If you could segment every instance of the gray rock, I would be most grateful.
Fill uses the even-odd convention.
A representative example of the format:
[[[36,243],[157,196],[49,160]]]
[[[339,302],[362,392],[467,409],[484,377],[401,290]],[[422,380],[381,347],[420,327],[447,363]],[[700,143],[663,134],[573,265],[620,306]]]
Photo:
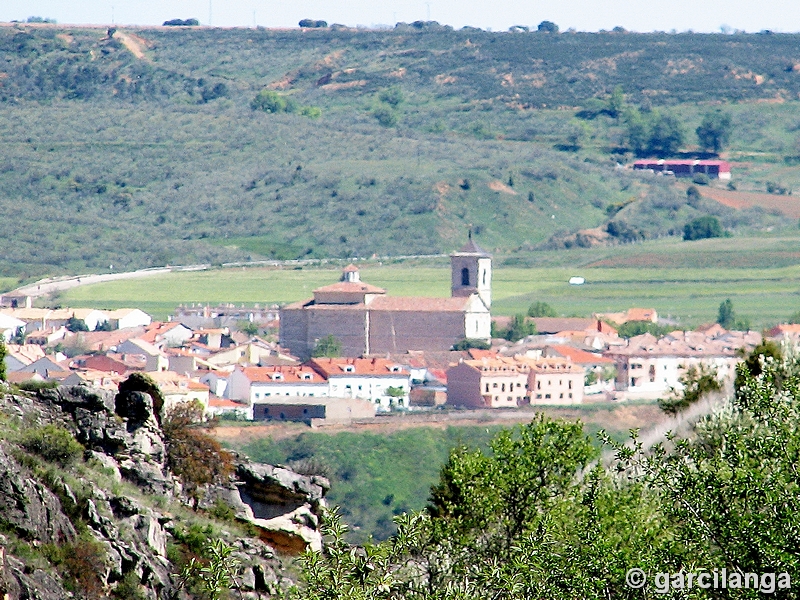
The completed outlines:
[[[68,518],[63,514],[60,500],[48,489],[36,480],[24,469],[0,446],[0,522],[15,530],[23,537],[45,543],[61,543],[73,540],[76,536],[76,532]]]

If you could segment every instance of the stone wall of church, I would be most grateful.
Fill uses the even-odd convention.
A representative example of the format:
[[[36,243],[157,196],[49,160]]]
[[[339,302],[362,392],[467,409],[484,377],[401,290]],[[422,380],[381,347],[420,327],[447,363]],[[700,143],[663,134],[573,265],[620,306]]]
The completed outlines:
[[[309,356],[314,346],[308,347],[308,334],[307,311],[302,308],[283,308],[280,313],[280,330],[279,337],[280,345],[288,350],[291,354],[302,357]]]
[[[333,308],[329,305],[324,307],[316,307],[312,306],[306,309],[308,314],[307,337],[312,351],[316,341],[329,335],[333,335],[342,345],[342,357],[360,357],[366,352],[367,328],[367,313],[363,305],[359,308]],[[308,355],[300,356],[305,360],[310,354],[310,349]]]
[[[384,311],[370,310],[370,354],[377,354],[391,352],[405,352],[409,350],[442,351],[448,350],[457,342],[465,338],[465,327],[464,312]]]

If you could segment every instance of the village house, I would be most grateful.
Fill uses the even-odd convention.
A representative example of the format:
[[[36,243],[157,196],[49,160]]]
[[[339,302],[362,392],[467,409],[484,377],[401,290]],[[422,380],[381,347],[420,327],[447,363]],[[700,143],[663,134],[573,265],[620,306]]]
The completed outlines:
[[[250,405],[263,401],[271,401],[276,397],[316,397],[329,395],[329,385],[325,377],[309,366],[293,366],[249,367],[237,367],[228,378],[226,396],[230,399],[243,401]]]
[[[169,364],[168,358],[155,346],[139,338],[133,338],[124,341],[116,347],[116,351],[123,354],[137,356],[141,357],[145,362],[145,370],[149,372],[160,371],[167,371]]]
[[[178,404],[186,402],[199,402],[203,407],[204,412],[208,409],[210,394],[209,387],[189,377],[170,371],[155,371],[146,373],[156,382],[164,397],[164,405],[163,410],[165,411]]]
[[[25,322],[10,315],[0,313],[0,341],[9,342],[20,330],[25,331],[26,324]]]
[[[329,389],[328,396],[343,398],[358,398],[372,402],[381,410],[385,411],[395,407],[408,407],[409,400],[410,380],[409,370],[404,366],[392,360],[376,358],[313,358],[305,364],[321,375],[328,383]]]
[[[134,327],[150,325],[152,320],[149,315],[138,309],[123,308],[108,312],[108,319],[111,326],[115,329],[124,329]]]
[[[518,361],[528,366],[527,386],[529,390],[529,396],[530,404],[557,405],[568,405],[582,403],[584,394],[585,372],[584,368],[573,363],[569,357],[558,357],[532,359],[517,357]]]
[[[35,344],[25,344],[21,345],[13,344],[6,344],[7,353],[5,359],[6,368],[9,373],[20,370],[26,366],[31,364],[37,360],[45,357],[44,349],[40,346]]]
[[[658,323],[658,315],[656,310],[651,308],[632,308],[621,312],[595,313],[594,318],[609,321],[617,325],[622,325],[629,322],[643,322]]]
[[[188,341],[193,338],[193,331],[189,328],[180,323],[170,322],[153,322],[145,327],[145,331],[139,338],[158,348],[173,347],[179,347]]]
[[[610,358],[567,345],[559,344],[545,346],[540,357],[566,359],[574,365],[583,368],[585,373],[583,391],[584,395],[604,392],[613,390],[616,377],[616,362]]]
[[[318,341],[332,335],[342,346],[342,355],[349,357],[402,352],[413,350],[446,351],[459,341],[468,338],[489,342],[491,333],[491,256],[470,240],[464,247],[451,255],[451,296],[447,298],[416,298],[387,296],[385,290],[361,281],[359,270],[353,264],[347,267],[338,283],[315,289],[313,299],[298,302],[282,307],[280,315],[280,345],[303,359],[310,357]]]
[[[447,405],[469,408],[514,408],[526,403],[528,399],[528,365],[510,357],[493,356],[473,360],[463,360],[447,369]]]
[[[674,389],[682,389],[681,379],[691,367],[700,365],[715,370],[720,381],[733,382],[736,364],[741,360],[740,350],[750,351],[762,340],[758,332],[744,332],[726,331],[718,326],[706,331],[675,331],[659,339],[650,334],[645,334],[631,338],[626,346],[613,348],[603,354],[615,361],[617,370],[616,389],[633,398],[660,398]]]

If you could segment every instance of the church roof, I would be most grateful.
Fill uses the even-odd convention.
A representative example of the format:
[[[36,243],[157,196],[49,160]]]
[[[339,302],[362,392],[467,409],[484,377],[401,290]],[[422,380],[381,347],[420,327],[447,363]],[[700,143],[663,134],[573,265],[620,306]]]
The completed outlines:
[[[318,292],[341,292],[356,293],[379,294],[385,294],[385,290],[376,286],[362,282],[341,281],[336,283],[318,288],[312,291],[316,294]]]
[[[468,306],[470,299],[469,297],[448,297],[440,298],[418,297],[401,297],[383,296],[374,299],[369,305],[370,311],[391,311],[440,312],[463,312]]]
[[[470,237],[467,243],[459,250],[454,255],[465,254],[478,255],[488,257],[490,256],[490,254],[477,245],[474,240]]]

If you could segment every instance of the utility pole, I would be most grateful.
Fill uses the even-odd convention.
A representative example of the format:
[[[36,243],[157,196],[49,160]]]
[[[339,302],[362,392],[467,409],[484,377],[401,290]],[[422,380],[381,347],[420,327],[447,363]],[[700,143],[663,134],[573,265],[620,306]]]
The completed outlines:
[[[209,14],[208,25],[211,26],[212,22],[212,0],[209,0]]]
[[[431,19],[430,7],[431,3],[429,2],[425,2],[425,3],[427,7],[427,20],[430,21]]]

